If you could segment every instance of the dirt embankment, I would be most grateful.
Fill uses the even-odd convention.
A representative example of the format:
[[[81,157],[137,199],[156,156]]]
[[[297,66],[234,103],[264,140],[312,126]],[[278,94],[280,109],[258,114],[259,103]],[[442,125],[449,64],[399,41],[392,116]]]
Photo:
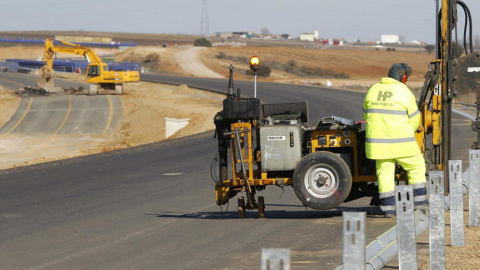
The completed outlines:
[[[178,86],[171,86],[159,84],[143,82],[128,85],[125,88],[125,94],[120,97],[123,105],[123,116],[124,120],[120,132],[122,138],[121,145],[127,147],[160,141],[166,139],[166,122],[165,118],[184,119],[189,119],[189,124],[167,139],[170,139],[190,135],[214,129],[213,118],[216,112],[222,110],[222,102],[225,97],[224,95],[191,89],[185,85]]]

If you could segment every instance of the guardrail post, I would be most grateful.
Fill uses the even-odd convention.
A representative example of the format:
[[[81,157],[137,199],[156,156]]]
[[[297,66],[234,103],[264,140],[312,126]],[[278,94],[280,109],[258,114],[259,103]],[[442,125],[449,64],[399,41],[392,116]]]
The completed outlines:
[[[444,171],[429,171],[430,213],[430,269],[440,270],[445,269],[445,206],[444,183]]]
[[[462,160],[451,160],[449,161],[450,201],[450,210],[451,246],[464,246],[464,218],[463,191]]]
[[[418,269],[417,265],[416,254],[415,228],[414,211],[414,202],[413,189],[411,185],[403,185],[401,186],[397,186],[395,190],[395,197],[398,233],[397,239],[398,243],[399,265],[399,269]]]
[[[480,226],[480,150],[469,150],[469,226]]]
[[[365,226],[366,212],[343,212],[343,270],[365,270]]]
[[[273,249],[261,248],[261,270],[279,270],[281,269],[286,270],[290,270],[290,249],[286,248],[285,249],[279,248],[271,248]]]

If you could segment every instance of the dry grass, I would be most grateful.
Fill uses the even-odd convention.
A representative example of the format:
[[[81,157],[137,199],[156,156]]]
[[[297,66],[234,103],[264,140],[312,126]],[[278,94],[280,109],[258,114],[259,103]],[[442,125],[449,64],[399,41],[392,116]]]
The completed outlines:
[[[230,56],[242,56],[249,57],[255,55],[260,57],[262,61],[276,61],[285,64],[290,60],[294,60],[298,66],[315,67],[319,67],[332,70],[336,72],[343,72],[350,76],[351,80],[377,80],[381,77],[384,77],[392,63],[404,62],[410,65],[414,71],[411,78],[412,81],[422,81],[427,69],[427,65],[434,57],[434,55],[430,55],[425,52],[382,51],[355,49],[320,49],[273,47],[236,47],[230,48],[216,47],[204,51],[201,57],[202,61],[211,69],[223,75],[228,75],[228,68],[230,61],[217,59],[216,57],[221,51]],[[286,79],[294,78],[300,79],[294,75],[281,73],[272,74],[272,78],[266,80],[274,80],[280,77]],[[247,69],[247,65],[234,63],[238,68]]]

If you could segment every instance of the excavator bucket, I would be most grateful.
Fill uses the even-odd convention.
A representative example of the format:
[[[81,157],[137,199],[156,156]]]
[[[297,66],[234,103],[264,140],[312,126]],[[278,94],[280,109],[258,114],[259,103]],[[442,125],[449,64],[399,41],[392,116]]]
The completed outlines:
[[[37,81],[37,85],[48,92],[54,92],[55,88],[54,85],[54,81],[53,79],[54,73],[53,69],[51,69],[46,65],[40,69],[41,73],[41,75],[39,79]]]

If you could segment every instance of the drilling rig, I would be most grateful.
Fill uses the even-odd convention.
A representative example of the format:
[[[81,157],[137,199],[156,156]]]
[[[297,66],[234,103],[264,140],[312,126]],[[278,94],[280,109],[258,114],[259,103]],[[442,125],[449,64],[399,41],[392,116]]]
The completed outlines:
[[[423,142],[421,147],[422,151],[427,153],[427,159],[433,169],[444,171],[444,179],[449,179],[446,164],[451,158],[452,136],[452,111],[454,98],[469,93],[476,93],[476,120],[472,125],[473,131],[477,132],[477,141],[471,146],[477,150],[480,146],[480,59],[480,52],[474,52],[472,38],[472,19],[470,10],[464,2],[459,0],[441,0],[441,7],[438,0],[436,0],[436,59],[431,62],[427,71],[418,106],[422,114],[421,124],[425,129],[417,135]],[[463,45],[458,43],[458,16],[457,11],[461,8],[464,12]],[[445,192],[449,193],[449,183],[445,180]],[[427,143],[427,139],[431,133],[431,142]]]
[[[337,116],[325,117],[319,122],[308,123],[308,103],[262,104],[255,94],[253,98],[243,98],[233,90],[233,66],[230,66],[230,75],[227,97],[223,102],[223,111],[217,113],[214,118],[218,143],[218,176],[212,172],[216,183],[215,194],[217,206],[226,204],[241,191],[247,197],[238,196],[238,210],[240,218],[245,218],[245,210],[258,210],[258,217],[264,217],[265,202],[262,196],[255,198],[255,194],[270,185],[283,186],[292,186],[299,200],[307,207],[319,210],[333,209],[343,202],[365,196],[375,196],[377,191],[375,183],[376,179],[374,161],[365,157],[365,132],[360,123]],[[445,179],[449,179],[446,164],[451,157],[451,131],[453,99],[457,96],[472,92],[476,92],[476,119],[472,124],[472,128],[477,134],[477,141],[473,144],[473,148],[480,149],[480,52],[474,52],[472,42],[472,20],[470,11],[465,3],[459,0],[441,0],[437,0],[435,16],[436,24],[436,58],[429,65],[418,103],[422,116],[421,127],[414,136],[431,169],[444,171]],[[454,54],[454,42],[458,28],[457,21],[457,8],[461,8],[465,15],[465,27],[463,37],[463,55]],[[258,57],[251,57],[250,67],[255,77],[255,92],[256,94],[256,75],[260,62]],[[396,180],[407,180],[405,171],[401,170],[396,175]],[[448,181],[445,181],[445,192],[449,190]]]
[[[262,104],[256,96],[256,82],[253,98],[243,98],[233,88],[233,66],[230,66],[230,73],[227,97],[223,102],[223,110],[215,115],[214,120],[218,142],[218,153],[219,173],[218,178],[214,177],[215,183],[216,204],[223,205],[240,192],[246,194],[246,199],[242,196],[238,198],[238,211],[241,218],[245,217],[245,210],[258,209],[258,217],[264,217],[265,202],[262,195],[255,199],[255,194],[270,185],[281,186],[293,186],[297,197],[305,206],[319,210],[331,209],[346,201],[354,184],[356,192],[360,188],[366,188],[368,183],[376,180],[371,161],[365,158],[365,131],[361,129],[363,124],[337,116],[324,117],[320,122],[308,122],[308,108],[306,102],[273,104]],[[252,57],[250,67],[255,77],[255,81],[260,62],[258,57]]]

